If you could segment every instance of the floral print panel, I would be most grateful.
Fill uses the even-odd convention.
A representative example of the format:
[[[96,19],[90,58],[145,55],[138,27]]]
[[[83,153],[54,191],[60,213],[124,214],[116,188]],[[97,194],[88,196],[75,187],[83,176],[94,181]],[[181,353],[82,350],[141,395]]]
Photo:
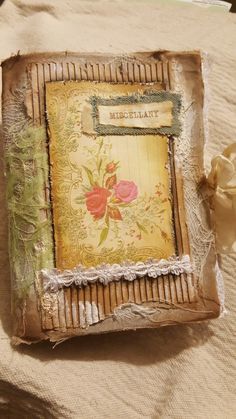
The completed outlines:
[[[93,131],[92,116],[89,99],[93,93],[106,97],[117,94],[128,94],[135,91],[134,85],[109,85],[86,82],[68,82],[58,87],[58,83],[50,83],[47,87],[47,111],[50,134],[50,153],[52,196],[56,259],[56,266],[60,269],[70,269],[80,264],[88,267],[100,265],[104,263],[121,263],[128,260],[136,262],[151,259],[167,258],[175,254],[175,250],[172,217],[168,153],[168,138],[163,135],[115,135],[99,136]],[[135,89],[139,92],[142,87],[137,85]]]

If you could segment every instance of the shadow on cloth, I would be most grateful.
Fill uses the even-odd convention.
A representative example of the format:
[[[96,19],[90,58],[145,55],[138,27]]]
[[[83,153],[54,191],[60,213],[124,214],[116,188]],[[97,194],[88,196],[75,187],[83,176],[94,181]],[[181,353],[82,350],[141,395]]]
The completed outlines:
[[[60,418],[67,417],[68,411],[66,413],[63,406],[57,403],[46,401],[37,396],[30,391],[24,390],[18,386],[4,380],[0,380],[0,392],[1,396],[0,401],[0,418],[29,418],[29,411],[30,413],[30,417],[36,419],[40,419],[44,418],[51,419],[58,418],[60,413]]]
[[[207,323],[188,325],[167,326],[159,329],[150,329],[134,331],[117,332],[108,334],[83,336],[73,338],[53,346],[53,344],[47,341],[36,344],[30,346],[22,345],[15,349],[19,352],[46,362],[57,359],[64,360],[92,361],[97,360],[110,360],[138,365],[147,365],[162,362],[175,356],[182,351],[194,346],[202,346],[213,334]]]

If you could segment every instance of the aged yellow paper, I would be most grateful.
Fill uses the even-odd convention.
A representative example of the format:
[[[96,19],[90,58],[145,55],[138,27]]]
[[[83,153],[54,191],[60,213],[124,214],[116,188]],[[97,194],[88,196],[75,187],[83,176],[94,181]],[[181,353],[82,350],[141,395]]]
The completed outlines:
[[[60,269],[68,269],[80,264],[88,267],[106,263],[121,263],[128,260],[135,261],[145,261],[150,258],[156,259],[167,258],[175,253],[168,164],[168,138],[160,135],[114,135],[98,136],[94,133],[87,134],[83,129],[82,119],[86,108],[86,116],[93,112],[90,106],[90,97],[95,94],[107,99],[115,95],[125,95],[144,89],[139,85],[111,85],[104,83],[80,82],[69,82],[67,83],[47,83],[46,100],[50,134],[50,153],[53,213],[56,256],[56,266]]]
[[[172,116],[173,103],[170,101],[165,101],[157,103],[140,103],[111,106],[98,105],[99,122],[100,124],[111,125],[121,127],[130,127],[153,128],[158,128],[164,126],[171,126],[173,117]]]

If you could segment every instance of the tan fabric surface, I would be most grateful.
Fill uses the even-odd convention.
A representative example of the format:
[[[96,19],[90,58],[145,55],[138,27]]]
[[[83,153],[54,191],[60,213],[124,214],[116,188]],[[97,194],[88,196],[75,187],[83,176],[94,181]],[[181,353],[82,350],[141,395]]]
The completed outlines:
[[[9,339],[10,329],[10,297],[9,270],[7,254],[7,239],[6,212],[4,204],[4,178],[1,166],[0,242],[0,319],[2,324],[0,330],[0,418],[178,418],[225,419],[236,417],[235,383],[236,379],[236,273],[236,259],[232,256],[223,256],[221,262],[225,281],[227,314],[224,318],[208,323],[118,334],[79,338],[64,343],[52,350],[47,342],[29,347],[11,348]],[[220,12],[208,11],[195,6],[172,4],[166,1],[126,1],[6,0],[0,8],[0,59],[7,58],[11,53],[53,50],[68,50],[92,52],[126,52],[161,49],[202,49],[210,54],[211,68],[209,72],[209,87],[211,95],[209,106],[209,127],[210,139],[206,147],[206,165],[209,170],[211,158],[236,139],[236,51],[235,47],[236,33],[236,15]]]

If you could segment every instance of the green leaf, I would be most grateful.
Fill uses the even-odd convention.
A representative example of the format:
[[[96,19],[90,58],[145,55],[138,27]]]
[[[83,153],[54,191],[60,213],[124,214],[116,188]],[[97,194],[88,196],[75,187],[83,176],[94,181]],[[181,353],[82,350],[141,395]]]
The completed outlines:
[[[99,145],[98,154],[99,154],[103,146],[103,142],[104,142],[103,138],[102,138]]]
[[[146,228],[138,222],[136,222],[137,225],[139,229],[140,230],[147,234],[148,234],[148,232]]]
[[[75,202],[78,204],[84,202],[85,198],[84,196],[79,196],[75,198]]]
[[[82,185],[82,189],[84,193],[90,192],[92,190],[90,188],[85,186],[86,185]]]
[[[84,166],[82,166],[86,172],[87,176],[88,176],[88,180],[89,180],[91,186],[94,186],[95,184],[95,180],[94,182],[92,171],[88,168]]]
[[[100,240],[98,246],[100,246],[106,239],[108,235],[109,229],[110,228],[106,227],[101,231],[100,238]]]
[[[107,225],[108,228],[109,226],[109,216],[108,211],[105,218],[105,221]]]
[[[102,159],[100,159],[98,165],[98,173],[100,174],[101,167],[102,163]]]
[[[120,207],[129,207],[129,208],[133,206],[135,206],[135,204],[131,203],[116,202],[115,202],[111,200],[112,204],[115,205],[119,206]]]

